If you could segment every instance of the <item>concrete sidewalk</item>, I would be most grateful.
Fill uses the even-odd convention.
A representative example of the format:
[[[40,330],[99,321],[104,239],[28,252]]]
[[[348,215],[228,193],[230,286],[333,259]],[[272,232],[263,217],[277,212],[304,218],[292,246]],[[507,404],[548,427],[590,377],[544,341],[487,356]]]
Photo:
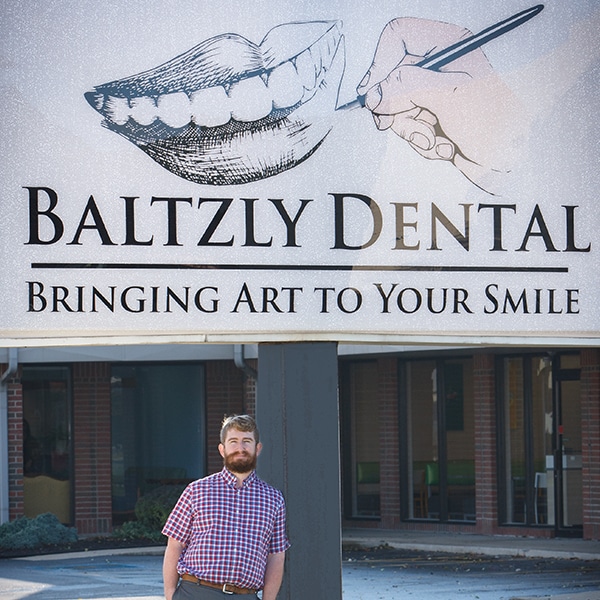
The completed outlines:
[[[412,532],[389,530],[348,528],[343,530],[343,543],[374,547],[381,545],[387,545],[394,548],[403,549],[466,554],[476,554],[496,556],[517,556],[533,558],[575,558],[583,560],[600,560],[600,541],[592,541],[575,538],[554,538],[546,539],[512,536],[498,536],[437,532]]]

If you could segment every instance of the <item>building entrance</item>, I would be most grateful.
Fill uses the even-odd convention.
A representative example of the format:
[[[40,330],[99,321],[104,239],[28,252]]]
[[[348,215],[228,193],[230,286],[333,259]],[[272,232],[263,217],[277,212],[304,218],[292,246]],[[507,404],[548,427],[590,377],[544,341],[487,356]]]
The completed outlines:
[[[556,387],[554,411],[556,415],[553,439],[553,455],[548,465],[549,469],[548,490],[550,509],[554,508],[554,520],[558,535],[580,534],[583,521],[582,498],[582,443],[579,357],[565,355],[556,358]]]
[[[501,395],[499,420],[502,432],[500,436],[501,448],[499,459],[502,521],[506,524],[535,525],[554,528],[557,535],[582,535],[582,509],[581,412],[579,355],[547,355],[541,356],[504,357],[502,361],[500,385]]]
[[[459,521],[474,522],[476,518],[475,489],[475,430],[472,358],[447,359],[408,361],[402,367],[403,379],[402,420],[406,425],[399,435],[406,440],[407,463],[408,467],[405,477],[405,505],[408,509],[407,519],[424,519],[445,522]]]

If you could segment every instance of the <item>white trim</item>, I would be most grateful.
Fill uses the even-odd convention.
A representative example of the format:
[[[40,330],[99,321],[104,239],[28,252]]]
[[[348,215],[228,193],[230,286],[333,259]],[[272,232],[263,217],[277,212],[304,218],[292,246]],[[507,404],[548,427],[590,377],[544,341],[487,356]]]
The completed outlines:
[[[274,342],[307,342],[332,341],[347,344],[365,344],[421,346],[464,346],[487,347],[494,346],[545,347],[600,347],[600,337],[596,332],[583,336],[526,334],[514,335],[438,334],[420,335],[398,334],[320,332],[313,333],[299,332],[287,332],[283,333],[271,332],[252,333],[236,332],[237,333],[185,334],[162,335],[145,333],[116,335],[93,335],[42,337],[10,337],[0,338],[0,347],[33,348],[83,346],[101,346],[193,344],[250,344]]]

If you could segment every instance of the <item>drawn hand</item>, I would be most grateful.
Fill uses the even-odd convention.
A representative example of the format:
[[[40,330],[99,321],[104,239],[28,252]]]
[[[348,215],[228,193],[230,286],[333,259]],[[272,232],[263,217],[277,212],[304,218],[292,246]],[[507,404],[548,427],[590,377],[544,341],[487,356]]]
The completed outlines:
[[[399,18],[387,24],[379,40],[372,65],[357,88],[359,94],[366,95],[365,104],[372,113],[377,128],[383,130],[390,129],[410,144],[413,149],[428,159],[451,161],[468,179],[489,193],[497,193],[503,175],[510,170],[510,162],[515,156],[516,143],[522,133],[522,114],[511,92],[494,72],[482,50],[478,48],[436,71],[415,66],[422,59],[471,35],[469,31],[456,25],[414,18]]]

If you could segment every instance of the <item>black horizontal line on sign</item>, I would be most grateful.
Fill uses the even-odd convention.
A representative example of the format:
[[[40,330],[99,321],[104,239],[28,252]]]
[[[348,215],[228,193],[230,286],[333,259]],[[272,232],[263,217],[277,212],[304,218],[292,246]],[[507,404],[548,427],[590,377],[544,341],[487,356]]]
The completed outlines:
[[[319,265],[261,264],[216,264],[164,263],[77,263],[35,262],[30,264],[32,269],[48,269],[55,270],[78,269],[119,270],[218,270],[241,271],[354,271],[387,272],[467,272],[510,273],[568,273],[568,267],[519,266],[515,267],[497,266],[473,266],[437,265],[433,266],[423,265]]]

